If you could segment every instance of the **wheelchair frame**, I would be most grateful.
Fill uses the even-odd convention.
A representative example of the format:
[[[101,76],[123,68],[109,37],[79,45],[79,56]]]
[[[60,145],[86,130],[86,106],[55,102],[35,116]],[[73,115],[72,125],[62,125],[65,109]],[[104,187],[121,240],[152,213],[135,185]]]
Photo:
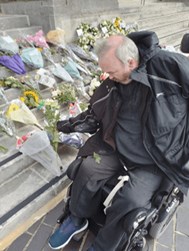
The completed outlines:
[[[134,251],[136,247],[141,245],[141,239],[148,236],[154,239],[158,239],[163,233],[166,229],[173,218],[179,206],[183,201],[183,193],[171,182],[166,179],[163,183],[161,187],[152,199],[152,205],[150,209],[138,208],[132,211],[125,217],[124,222],[124,228],[127,235],[127,241],[123,245],[122,251]],[[98,231],[103,225],[103,221],[98,219],[92,218],[89,221],[89,229],[96,235]],[[69,215],[69,206],[70,192],[71,184],[68,190],[68,197],[66,198],[64,210],[62,215],[57,219],[57,223],[61,224],[65,218]],[[85,230],[84,232],[74,236],[73,239],[77,241],[81,239],[85,235]]]

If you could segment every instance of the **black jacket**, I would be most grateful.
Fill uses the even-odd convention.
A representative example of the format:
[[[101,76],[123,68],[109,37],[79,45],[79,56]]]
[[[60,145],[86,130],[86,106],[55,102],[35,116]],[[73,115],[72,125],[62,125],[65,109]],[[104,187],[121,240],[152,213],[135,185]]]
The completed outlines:
[[[178,53],[163,50],[158,46],[159,41],[155,33],[148,31],[135,32],[128,35],[138,46],[141,60],[138,68],[132,72],[131,77],[134,80],[148,87],[144,96],[144,112],[142,117],[143,133],[143,142],[147,151],[155,162],[164,173],[186,194],[189,186],[189,173],[185,172],[186,163],[189,161],[189,104],[189,59]],[[79,151],[79,155],[84,156],[91,155],[95,152],[101,154],[106,154],[116,150],[114,139],[114,129],[118,112],[121,105],[121,100],[116,85],[119,84],[107,78],[95,92],[90,101],[88,110],[74,118],[70,119],[67,125],[70,131],[88,132],[93,134]],[[61,122],[57,127],[61,132]]]

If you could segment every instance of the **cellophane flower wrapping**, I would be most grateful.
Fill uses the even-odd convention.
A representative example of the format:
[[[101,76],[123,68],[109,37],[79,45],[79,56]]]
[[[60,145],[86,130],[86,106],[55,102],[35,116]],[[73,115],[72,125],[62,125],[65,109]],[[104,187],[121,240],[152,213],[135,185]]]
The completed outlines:
[[[19,148],[19,151],[35,160],[41,164],[44,167],[49,170],[52,174],[56,176],[60,176],[63,171],[64,173],[62,161],[57,153],[53,148],[51,144],[48,136],[46,131],[34,131],[21,145]]]

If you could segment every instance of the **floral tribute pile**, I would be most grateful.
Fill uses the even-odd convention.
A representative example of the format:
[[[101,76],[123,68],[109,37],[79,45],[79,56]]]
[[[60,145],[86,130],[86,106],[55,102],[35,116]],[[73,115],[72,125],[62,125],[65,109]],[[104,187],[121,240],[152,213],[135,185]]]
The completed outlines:
[[[112,20],[102,20],[100,23],[96,24],[82,23],[78,26],[77,31],[78,37],[78,44],[85,50],[91,50],[94,46],[97,39],[101,37],[107,37],[107,36],[119,33],[125,35],[126,35],[131,32],[134,31],[138,30],[138,25],[135,23],[126,24],[126,23],[122,18],[118,17],[117,17]]]
[[[58,146],[61,144],[68,145],[77,148],[81,147],[84,142],[83,137],[76,133],[66,135],[57,131],[56,126],[58,120],[65,119],[76,115],[87,108],[90,97],[103,80],[109,76],[105,73],[102,73],[97,64],[97,58],[93,51],[96,39],[118,33],[126,34],[137,29],[137,25],[133,24],[127,25],[119,16],[111,21],[107,20],[102,21],[96,26],[82,23],[76,30],[78,37],[76,41],[69,44],[65,44],[64,39],[64,31],[59,29],[51,31],[45,36],[42,30],[33,35],[23,37],[15,40],[8,36],[0,36],[0,71],[6,71],[8,76],[0,77],[0,134],[1,138],[7,135],[15,140],[15,148],[33,158],[49,169],[49,160],[45,159],[48,155],[53,159],[52,151],[57,157],[59,167],[61,162],[58,155]],[[46,143],[43,142],[41,147],[45,145],[46,149],[39,148],[40,158],[35,156],[39,142],[34,143],[37,134],[38,138],[46,138]],[[33,126],[35,129],[20,136],[20,124]],[[1,155],[9,152],[9,146],[0,146]],[[60,175],[61,172],[53,170],[54,166],[54,162],[51,170],[54,175]],[[45,156],[42,161],[41,156]],[[42,150],[45,154],[41,155]]]

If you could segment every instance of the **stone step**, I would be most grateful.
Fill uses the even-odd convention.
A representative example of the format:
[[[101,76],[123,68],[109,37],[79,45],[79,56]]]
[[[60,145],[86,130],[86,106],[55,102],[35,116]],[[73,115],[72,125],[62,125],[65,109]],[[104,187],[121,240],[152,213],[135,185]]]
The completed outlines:
[[[15,39],[22,38],[27,35],[33,35],[37,32],[43,28],[40,26],[32,26],[30,27],[25,27],[12,29],[0,30],[0,35],[8,35]]]
[[[159,16],[163,16],[175,13],[177,13],[185,11],[189,8],[180,3],[179,5],[163,5],[160,3],[155,3],[157,4],[152,4],[144,6],[141,9],[141,17],[146,18],[146,17]]]
[[[187,20],[181,20],[183,21],[175,22],[174,24],[174,22],[159,26],[150,28],[150,27],[146,29],[154,30],[157,33],[158,37],[163,37],[174,32],[177,32],[184,29],[189,29],[189,21]]]
[[[0,213],[0,243],[3,238],[12,231],[25,221],[27,217],[42,207],[51,199],[55,196],[64,188],[68,185],[68,180],[64,173],[59,177],[56,177],[39,163],[28,160],[28,167],[23,168],[21,163],[19,164],[20,168],[20,171],[16,173],[0,185],[1,204]],[[77,154],[77,150],[70,147],[63,146],[59,155],[62,161],[63,168],[65,170]],[[20,156],[17,161],[23,162],[22,156]],[[52,183],[53,180],[56,180],[56,183]]]
[[[180,47],[181,40],[184,34],[189,32],[189,31],[188,27],[187,29],[183,29],[176,32],[170,33],[168,34],[170,35],[164,35],[166,36],[159,37],[160,41],[160,44],[168,45],[172,45],[178,48]]]
[[[27,15],[5,15],[1,14],[0,17],[0,30],[6,30],[18,28],[18,29],[30,26],[30,24],[29,19]]]
[[[158,18],[156,17],[152,17],[142,18],[138,20],[137,21],[138,24],[140,29],[142,29],[148,27],[152,27],[163,26],[168,23],[171,25],[171,23],[173,23],[177,22],[182,21],[186,22],[188,20],[189,22],[189,18],[188,11],[182,11],[184,12],[179,12],[172,14],[161,16],[161,14]]]
[[[6,182],[14,177],[25,170],[27,168],[35,163],[35,161],[34,160],[30,158],[25,156],[19,152],[15,150],[16,151],[12,151],[12,155],[9,150],[9,155],[7,158],[1,159],[1,161],[0,166],[2,162],[4,163],[6,163],[1,166],[0,167],[0,174],[1,172],[0,179],[0,184],[2,184]],[[10,160],[10,156],[12,160],[8,161],[9,158]]]
[[[155,9],[159,9],[157,8],[164,9],[164,11],[167,7],[171,9],[177,7],[177,8],[185,6],[182,2],[161,2],[157,0],[151,1],[153,0],[146,1],[148,0],[140,0],[128,1],[130,2],[123,0],[118,0],[118,4],[120,9],[123,8],[135,7],[138,6],[142,8],[147,8],[151,7],[155,12]]]

